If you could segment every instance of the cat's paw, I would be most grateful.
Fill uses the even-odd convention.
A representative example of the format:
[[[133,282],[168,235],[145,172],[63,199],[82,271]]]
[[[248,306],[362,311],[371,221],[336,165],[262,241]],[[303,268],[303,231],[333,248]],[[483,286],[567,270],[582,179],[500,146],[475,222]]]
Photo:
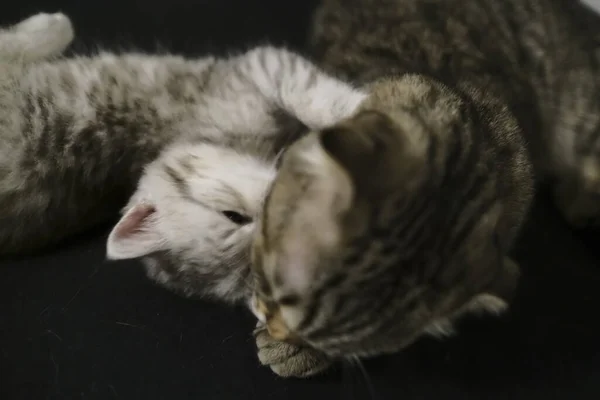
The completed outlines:
[[[59,36],[64,38],[73,36],[73,29],[70,19],[65,14],[59,13],[39,13],[25,19],[14,26],[14,31],[21,33],[27,33],[39,35],[44,34],[55,36]]]
[[[264,326],[258,325],[254,332],[258,353],[259,360],[262,365],[270,367],[273,372],[282,377],[308,377],[322,372],[332,365],[332,360],[322,353],[309,347],[295,345],[278,341],[272,338]]]
[[[39,13],[28,18],[15,25],[12,30],[16,34],[19,41],[22,42],[22,51],[24,57],[31,60],[47,58],[62,53],[72,41],[74,37],[74,30],[70,19],[65,15],[61,13]]]

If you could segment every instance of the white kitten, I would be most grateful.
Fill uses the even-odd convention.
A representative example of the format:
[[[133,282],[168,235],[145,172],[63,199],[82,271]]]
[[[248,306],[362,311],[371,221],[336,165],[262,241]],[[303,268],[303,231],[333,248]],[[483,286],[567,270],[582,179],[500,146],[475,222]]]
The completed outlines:
[[[110,234],[107,246],[107,256],[112,259],[127,259],[141,257],[150,278],[167,287],[187,295],[202,295],[229,301],[235,301],[248,295],[249,269],[247,251],[249,247],[254,221],[258,215],[266,192],[276,173],[274,158],[262,157],[223,146],[201,143],[194,144],[183,143],[174,145],[147,167],[136,192],[125,209],[124,216]]]
[[[206,108],[212,122],[221,134],[213,137],[206,135],[197,143],[181,142],[166,149],[159,158],[147,167],[136,192],[130,201],[121,220],[111,232],[107,245],[107,256],[112,259],[142,258],[150,277],[163,285],[186,295],[198,295],[228,301],[246,300],[251,292],[249,285],[249,249],[254,224],[269,186],[275,175],[277,154],[308,129],[319,129],[350,116],[367,95],[362,92],[324,73],[311,63],[294,53],[281,49],[262,47],[231,58],[215,73],[224,76],[218,98],[206,98]],[[203,125],[203,132],[211,128]]]

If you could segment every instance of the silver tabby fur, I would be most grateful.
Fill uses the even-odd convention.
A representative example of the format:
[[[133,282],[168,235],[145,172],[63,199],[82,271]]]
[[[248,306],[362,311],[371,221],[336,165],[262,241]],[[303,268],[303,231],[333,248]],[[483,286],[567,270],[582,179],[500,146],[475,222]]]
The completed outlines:
[[[305,95],[314,87],[323,86],[334,91],[339,87],[342,95],[353,89],[327,76],[297,55],[283,49],[263,47],[225,58],[206,57],[193,60],[171,55],[121,54],[102,53],[89,57],[60,58],[61,53],[70,43],[74,34],[71,22],[64,14],[40,14],[0,31],[0,252],[2,256],[24,254],[45,248],[111,217],[124,206],[136,187],[145,165],[155,159],[165,147],[177,142],[199,142],[232,148],[243,148],[260,156],[273,156],[305,126],[325,125],[348,105],[344,95],[329,104],[330,112],[323,114],[321,101]]]

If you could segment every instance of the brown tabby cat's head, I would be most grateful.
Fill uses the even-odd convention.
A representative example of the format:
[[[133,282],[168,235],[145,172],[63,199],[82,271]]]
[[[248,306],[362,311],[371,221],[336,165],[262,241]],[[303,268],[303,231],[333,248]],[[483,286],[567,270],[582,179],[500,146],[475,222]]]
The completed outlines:
[[[448,160],[432,147],[443,147],[446,133],[424,120],[422,114],[398,99],[427,105],[431,118],[439,111],[437,122],[444,124],[462,114],[443,99],[451,95],[438,88],[435,93],[410,91],[425,83],[417,81],[396,86],[387,84],[373,87],[373,94],[355,116],[328,129],[310,134],[293,145],[283,157],[281,168],[266,200],[261,224],[257,229],[252,255],[255,284],[252,308],[256,316],[265,323],[274,339],[304,342],[332,356],[368,355],[399,350],[424,332],[438,332],[447,328],[450,319],[466,310],[475,308],[499,311],[504,308],[516,282],[517,266],[505,261],[494,233],[502,207],[495,200],[485,203],[486,207],[466,210],[451,197],[464,195],[472,177],[484,170],[470,159],[455,159],[455,170],[467,175],[460,177],[451,171],[452,182],[434,179],[433,174],[444,174],[438,168]],[[471,207],[483,203],[478,193],[469,193]],[[491,190],[496,184],[483,181],[481,191]],[[469,122],[463,121],[465,132],[467,136]]]

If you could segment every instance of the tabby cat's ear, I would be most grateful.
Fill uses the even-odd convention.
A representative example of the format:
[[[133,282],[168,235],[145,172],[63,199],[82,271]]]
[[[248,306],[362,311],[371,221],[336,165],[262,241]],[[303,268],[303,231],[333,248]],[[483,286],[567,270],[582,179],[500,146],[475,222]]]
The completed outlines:
[[[388,146],[395,127],[393,121],[385,114],[375,111],[364,111],[337,125],[322,131],[320,138],[322,146],[328,154],[344,167],[355,173],[363,172],[365,167],[371,167],[379,160],[382,153]]]
[[[113,229],[108,238],[107,245],[107,258],[113,260],[130,259],[141,257],[163,249],[164,241],[156,228],[156,210],[153,205],[145,203],[139,203],[128,209]]]
[[[321,132],[320,139],[323,148],[349,175],[361,194],[368,197],[379,196],[413,179],[413,170],[420,170],[420,162],[415,162],[415,158],[410,155],[410,145],[402,128],[387,115],[378,111],[367,110],[359,113],[355,116]]]

